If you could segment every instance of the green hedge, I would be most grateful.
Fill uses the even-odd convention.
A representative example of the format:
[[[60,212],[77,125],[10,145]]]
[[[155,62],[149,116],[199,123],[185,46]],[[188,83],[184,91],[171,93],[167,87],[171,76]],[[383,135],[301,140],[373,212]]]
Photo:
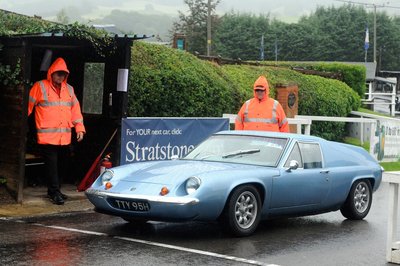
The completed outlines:
[[[229,65],[219,66],[209,62],[200,60],[188,53],[162,46],[140,42],[135,42],[132,51],[132,55],[128,109],[128,116],[143,116],[162,117],[166,116],[187,117],[220,117],[224,113],[237,113],[244,101],[253,97],[253,84],[259,75],[265,75],[270,82],[270,97],[276,97],[275,87],[277,83],[286,84],[296,83],[299,87],[299,114],[304,115],[333,116],[347,116],[350,111],[358,109],[360,103],[360,99],[356,92],[344,83],[340,81],[311,75],[305,75],[289,69],[267,66]],[[328,139],[339,140],[343,137],[345,123],[314,122],[311,133]]]
[[[294,68],[303,68],[309,70],[314,70],[318,71],[336,73],[341,74],[343,82],[353,89],[360,97],[364,97],[366,89],[366,84],[365,86],[366,78],[366,69],[364,65],[353,64],[340,62],[333,62],[329,63],[321,62],[280,62],[266,61],[261,64],[269,66],[274,66]]]
[[[366,89],[365,81],[366,83],[366,70],[365,66],[361,65],[357,65],[341,63],[333,62],[335,63],[318,63],[314,65],[313,69],[321,71],[325,71],[338,73],[342,74],[343,80],[341,80],[354,90],[362,99],[365,95]]]
[[[196,57],[186,52],[158,45],[154,45],[142,42],[135,42],[132,49],[130,82],[131,86],[129,90],[128,113],[129,116],[158,116],[163,117],[170,116],[187,117],[192,116],[196,117],[219,116],[223,113],[236,112],[235,103],[239,100],[235,87],[231,85],[219,67],[208,62],[197,59]]]

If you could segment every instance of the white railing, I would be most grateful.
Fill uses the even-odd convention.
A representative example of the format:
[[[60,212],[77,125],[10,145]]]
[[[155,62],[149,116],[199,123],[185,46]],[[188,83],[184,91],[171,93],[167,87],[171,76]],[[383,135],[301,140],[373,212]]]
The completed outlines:
[[[387,232],[386,255],[386,259],[388,262],[400,264],[400,243],[399,238],[397,234],[398,216],[399,187],[400,181],[400,172],[388,172],[383,174],[383,182],[389,183],[389,208],[388,223]]]
[[[299,118],[295,117],[297,118],[287,118],[289,124],[293,124],[297,125],[297,129],[296,133],[301,134],[303,134],[302,131],[302,127],[304,124],[304,133],[306,135],[310,135],[310,130],[312,122],[311,119],[305,118]],[[234,124],[237,115],[235,114],[223,114],[224,119],[225,118],[229,118],[230,124]]]
[[[336,122],[345,122],[360,123],[360,140],[362,145],[364,142],[364,138],[363,134],[364,130],[364,124],[369,122],[371,126],[370,131],[370,138],[369,136],[370,143],[373,143],[373,132],[375,132],[376,126],[377,123],[375,119],[366,118],[348,117],[344,117],[318,116],[314,116],[296,115],[295,118],[310,119],[311,121],[315,121]]]
[[[372,105],[383,105],[390,106],[390,115],[394,117],[395,115],[400,113],[400,112],[396,112],[395,108],[396,102],[396,86],[393,84],[391,85],[392,89],[392,93],[386,92],[388,93],[382,92],[372,92],[373,87],[372,83],[369,83],[368,90],[369,91],[364,94],[367,96],[367,99],[363,99],[361,100],[363,104]],[[381,102],[377,102],[374,100],[384,100]],[[390,96],[386,98],[382,97],[378,97],[380,96]]]
[[[377,121],[376,123],[376,119],[363,118],[351,117],[336,117],[318,116],[314,116],[296,115],[295,118],[287,118],[289,124],[297,124],[297,129],[296,133],[301,134],[310,135],[310,132],[312,121],[338,122],[345,122],[360,123],[360,139],[362,145],[364,142],[364,124],[369,122],[370,126],[370,131],[369,142],[373,144],[373,132],[375,132]],[[230,124],[234,124],[237,114],[223,114],[223,118],[229,118]],[[302,131],[302,127],[304,124],[304,134]],[[370,152],[372,152],[372,147],[370,147]]]

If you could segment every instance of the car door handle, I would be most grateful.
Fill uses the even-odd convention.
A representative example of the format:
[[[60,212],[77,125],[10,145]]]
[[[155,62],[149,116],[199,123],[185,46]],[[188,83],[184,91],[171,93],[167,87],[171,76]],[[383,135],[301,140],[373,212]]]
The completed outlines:
[[[325,173],[326,174],[330,172],[329,170],[323,170],[319,172],[321,173]]]

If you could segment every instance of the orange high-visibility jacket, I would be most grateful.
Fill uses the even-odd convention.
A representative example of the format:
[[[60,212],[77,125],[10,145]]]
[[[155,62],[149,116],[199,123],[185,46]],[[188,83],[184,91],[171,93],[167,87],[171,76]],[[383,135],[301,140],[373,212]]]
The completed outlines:
[[[245,102],[241,108],[236,118],[235,123],[235,130],[257,130],[266,131],[285,132],[289,132],[289,127],[284,110],[283,109],[279,102],[269,97],[269,87],[267,79],[263,76],[261,76],[254,82],[254,98],[251,99]],[[256,87],[262,87],[266,90],[264,98],[260,100],[258,99],[255,91]]]
[[[85,128],[83,122],[83,118],[78,100],[71,85],[67,84],[67,79],[69,71],[65,62],[62,58],[58,58],[49,68],[47,74],[47,79],[36,82],[31,89],[29,96],[28,115],[30,115],[35,107],[35,119],[37,131],[38,144],[67,145],[71,143],[71,130],[74,126],[76,132],[85,132]],[[57,71],[64,71],[68,73],[65,79],[62,83],[61,88],[59,91],[52,85],[52,79],[51,74]]]

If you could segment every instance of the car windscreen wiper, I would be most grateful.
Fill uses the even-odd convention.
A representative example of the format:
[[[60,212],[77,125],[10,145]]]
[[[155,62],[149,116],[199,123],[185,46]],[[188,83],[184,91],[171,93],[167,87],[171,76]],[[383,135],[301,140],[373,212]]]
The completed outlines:
[[[250,149],[248,150],[240,150],[226,154],[221,157],[224,158],[228,158],[240,155],[247,154],[251,154],[260,152],[260,149]]]

